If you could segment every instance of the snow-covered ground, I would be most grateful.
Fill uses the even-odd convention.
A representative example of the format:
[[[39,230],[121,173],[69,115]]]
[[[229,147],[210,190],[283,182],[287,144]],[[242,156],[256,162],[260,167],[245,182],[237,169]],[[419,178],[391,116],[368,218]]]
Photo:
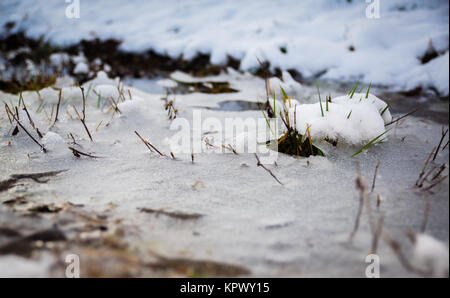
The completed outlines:
[[[307,78],[326,71],[322,78],[370,82],[390,86],[399,90],[409,90],[421,86],[425,88],[433,87],[442,95],[449,94],[449,6],[448,1],[430,0],[384,0],[367,2],[362,0],[317,0],[299,1],[295,0],[273,1],[258,0],[252,1],[231,0],[227,1],[202,0],[196,1],[122,0],[80,1],[80,19],[66,19],[66,9],[71,4],[58,0],[41,1],[37,0],[7,0],[0,3],[0,27],[11,20],[33,37],[37,37],[43,34],[57,44],[66,44],[97,37],[123,40],[122,49],[133,51],[142,51],[150,49],[176,57],[182,54],[188,59],[199,53],[210,53],[212,63],[224,63],[229,55],[241,60],[241,69],[247,70],[258,66],[256,57],[271,62],[271,68],[296,69]],[[380,3],[380,18],[367,18],[366,8],[374,2]],[[431,46],[440,56],[423,65],[420,60]]]
[[[337,148],[325,142],[319,143],[327,157],[297,158],[279,153],[276,164],[266,165],[283,184],[279,184],[262,168],[257,166],[255,156],[247,153],[236,155],[227,150],[222,154],[215,153],[216,149],[205,146],[202,153],[196,153],[192,164],[190,154],[175,154],[175,161],[170,156],[170,137],[175,134],[161,100],[164,90],[154,81],[138,81],[138,86],[150,86],[148,92],[124,85],[125,98],[119,99],[116,81],[109,79],[101,72],[97,79],[84,85],[86,91],[90,89],[86,104],[86,123],[94,141],[90,141],[72,106],[76,106],[81,115],[81,89],[69,86],[63,87],[59,121],[53,124],[58,92],[50,89],[40,91],[41,100],[36,92],[24,92],[23,97],[33,120],[45,137],[40,140],[49,151],[45,153],[20,129],[16,137],[5,110],[0,111],[0,182],[14,174],[67,169],[46,183],[36,183],[31,180],[25,180],[1,194],[1,203],[21,196],[34,202],[60,205],[65,203],[82,204],[86,210],[102,211],[109,210],[108,217],[125,231],[121,235],[134,251],[148,256],[150,252],[170,257],[210,260],[238,264],[249,269],[252,276],[342,276],[363,277],[367,265],[365,258],[371,247],[371,234],[365,210],[361,220],[361,227],[351,244],[348,239],[355,220],[360,197],[354,183],[357,176],[355,161],[359,161],[362,175],[371,183],[376,164],[380,161],[374,192],[369,195],[374,218],[384,213],[384,230],[401,243],[407,257],[413,263],[413,247],[405,235],[406,231],[420,232],[426,213],[426,197],[431,196],[426,232],[445,244],[419,236],[418,248],[414,251],[418,258],[428,264],[441,264],[442,251],[448,250],[449,229],[448,178],[435,187],[433,195],[414,186],[428,154],[441,138],[441,125],[411,116],[393,126],[384,143],[370,148],[355,158],[348,157],[361,146],[338,142]],[[213,118],[223,123],[226,118],[257,119],[264,118],[260,110],[234,109],[221,110],[221,103],[254,102],[265,100],[264,80],[250,75],[231,72],[217,77],[202,80],[225,81],[240,92],[232,93],[208,94],[195,92],[175,95],[175,106],[178,111],[177,119],[185,119],[190,124],[189,141],[196,134],[193,117],[195,109],[201,111],[202,119]],[[0,256],[0,276],[53,276],[51,264],[64,259],[70,248],[52,255],[40,254],[31,259],[8,256]],[[388,245],[380,239],[378,253],[381,257],[381,277],[415,276],[405,270]],[[301,103],[315,104],[318,100],[315,88],[297,86],[289,93]],[[195,220],[183,220],[141,212],[139,207],[203,215]],[[151,153],[135,134],[135,129],[167,157]],[[18,96],[0,93],[2,101],[12,106],[18,105]],[[447,147],[431,165],[448,164],[449,156]],[[113,116],[106,99],[112,95],[121,110]],[[25,112],[19,109],[21,122],[37,137],[27,120]],[[220,132],[207,127],[202,130],[202,140]],[[74,156],[68,146],[99,157]],[[0,219],[2,226],[26,221],[12,220],[7,216]],[[87,235],[94,238],[108,234],[110,230],[92,232]],[[82,269],[87,266],[89,255],[80,253]],[[324,88],[323,93],[336,98],[339,94]],[[188,80],[189,76],[177,73],[171,77]],[[377,195],[382,199],[377,209]],[[50,214],[50,221],[58,219]],[[377,96],[377,89],[370,91]],[[0,211],[6,212],[6,204]]]

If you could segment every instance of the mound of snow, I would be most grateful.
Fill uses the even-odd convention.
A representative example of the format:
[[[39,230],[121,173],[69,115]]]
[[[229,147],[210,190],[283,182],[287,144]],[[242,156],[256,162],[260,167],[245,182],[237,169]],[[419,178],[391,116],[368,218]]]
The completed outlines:
[[[414,260],[424,269],[429,271],[436,277],[448,277],[449,271],[449,250],[447,246],[443,243],[431,236],[426,234],[419,234],[415,236],[414,255]]]
[[[348,95],[335,98],[328,105],[328,111],[326,111],[326,103],[322,99],[322,108],[321,110],[320,103],[308,104],[298,104],[291,101],[291,107],[288,107],[291,124],[295,121],[297,130],[302,134],[306,133],[307,126],[309,126],[312,139],[317,140],[322,140],[326,138],[341,141],[353,145],[366,143],[385,132],[385,125],[391,121],[392,117],[385,102],[370,93],[366,99],[366,94],[359,93],[355,93],[351,99]],[[324,114],[322,117],[322,109]]]

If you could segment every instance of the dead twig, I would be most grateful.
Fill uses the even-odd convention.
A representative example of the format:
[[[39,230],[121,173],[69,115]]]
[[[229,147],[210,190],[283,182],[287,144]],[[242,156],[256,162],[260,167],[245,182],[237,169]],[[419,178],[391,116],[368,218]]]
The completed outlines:
[[[430,275],[429,274],[429,273],[418,268],[416,268],[410,263],[408,258],[405,255],[401,247],[400,243],[391,237],[387,232],[383,232],[382,237],[387,244],[388,244],[395,254],[399,260],[402,266],[409,272],[417,274],[425,277]]]
[[[34,122],[31,117],[29,113],[24,100],[22,96],[22,93],[20,93],[21,101],[23,104],[23,109],[26,113],[28,119],[31,127],[35,130],[39,137],[40,138],[42,138],[43,137],[41,133],[37,127],[35,126]]]
[[[62,90],[63,89],[59,90],[58,101],[57,105],[55,118],[54,122],[54,126],[58,120],[59,110],[60,105],[62,96]]]
[[[418,187],[421,180],[421,179],[425,173],[425,171],[431,158],[433,154],[436,149],[436,147],[435,146],[427,158],[421,171],[417,180],[415,184]]]
[[[390,122],[384,125],[387,126],[391,125],[411,115],[415,113],[419,110],[420,110],[420,107],[418,107],[413,110],[402,116],[397,118],[398,119],[393,120]]]
[[[271,170],[267,168],[261,163],[259,158],[257,154],[255,152],[254,154],[257,161],[257,166],[260,167],[261,167],[269,173],[280,185],[283,185],[283,183],[273,174]]]
[[[444,131],[444,127],[442,127],[442,134],[441,138],[434,155],[432,160],[435,161],[436,158],[438,154],[443,141],[449,130],[450,129],[448,129]]]
[[[137,131],[134,131],[134,132],[149,149],[152,153],[152,150],[151,149],[155,150],[159,155],[164,156],[166,156],[162,153],[155,147],[149,142],[141,137]]]
[[[47,152],[46,148],[35,139],[27,130],[21,123],[17,117],[10,111],[9,112],[13,117],[13,118],[16,122],[26,133],[42,150],[45,154]],[[6,104],[6,107],[9,111],[9,108]],[[17,110],[17,107],[16,108]]]
[[[80,117],[80,115],[74,105],[74,107],[73,107],[78,116],[78,117],[83,125],[92,143],[94,141],[92,138],[91,134],[89,131],[89,130],[86,125],[86,98],[84,95],[84,88],[82,87],[80,87],[82,96],[83,96],[83,109],[82,111],[83,117]]]
[[[377,227],[372,240],[372,247],[371,252],[372,254],[376,254],[378,247],[379,239],[382,233],[384,221],[384,214],[380,214],[379,218],[378,219]]]
[[[68,147],[69,150],[71,150],[75,157],[79,157],[84,156],[92,158],[98,158],[100,157],[96,156],[86,153],[80,151],[72,147]]]
[[[380,161],[378,161],[376,166],[375,169],[373,180],[372,185],[371,192],[375,191],[374,190],[377,176],[378,169],[380,165]]]

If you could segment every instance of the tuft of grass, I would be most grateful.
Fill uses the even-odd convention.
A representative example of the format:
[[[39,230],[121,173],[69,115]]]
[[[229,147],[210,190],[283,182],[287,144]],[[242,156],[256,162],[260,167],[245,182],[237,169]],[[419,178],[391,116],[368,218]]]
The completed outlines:
[[[350,119],[352,112],[352,110],[351,110],[348,115],[347,118],[348,119]]]
[[[353,87],[349,93],[350,100],[351,99],[352,99],[354,94],[355,94],[357,88],[359,84],[359,81],[357,81],[356,85]]]

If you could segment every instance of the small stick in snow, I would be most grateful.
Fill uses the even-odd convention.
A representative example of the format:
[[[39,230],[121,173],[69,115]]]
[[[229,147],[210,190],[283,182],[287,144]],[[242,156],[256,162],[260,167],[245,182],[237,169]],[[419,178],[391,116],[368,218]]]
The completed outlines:
[[[446,164],[444,164],[446,163],[442,164],[438,172],[432,177],[431,181],[433,181],[437,179],[442,173],[446,168]]]
[[[419,186],[419,183],[421,179],[425,173],[425,171],[431,158],[433,154],[436,149],[436,147],[435,146],[427,158],[421,171],[415,185],[418,186]]]
[[[378,169],[380,165],[380,161],[378,161],[376,166],[375,169],[373,180],[371,191],[372,193],[374,190],[376,181]]]
[[[172,153],[174,152],[170,152],[170,154],[172,158],[172,159],[176,160],[176,158],[174,154]]]
[[[23,104],[23,109],[26,113],[27,116],[29,120],[29,122],[32,128],[35,129],[39,137],[39,138],[43,138],[43,137],[39,130],[35,125],[34,122],[31,117],[29,113],[24,100],[22,96],[22,93],[20,93],[21,101]]]
[[[396,255],[400,262],[403,267],[409,272],[410,272],[423,276],[427,276],[430,274],[429,273],[422,270],[414,267],[409,261],[409,258],[406,257],[401,247],[400,243],[392,238],[387,232],[383,232],[382,237],[385,241],[391,248]]]
[[[257,160],[257,166],[260,167],[261,167],[269,173],[280,185],[283,185],[283,183],[273,174],[271,170],[267,168],[261,163],[259,158],[257,154],[255,152],[254,154]]]
[[[379,239],[382,233],[384,220],[384,214],[380,214],[378,221],[377,226],[372,242],[372,248],[371,252],[372,254],[376,254],[378,247]]]
[[[56,113],[54,123],[54,126],[58,120],[59,110],[60,105],[62,96],[62,89],[59,90],[58,101],[56,109]]]
[[[163,154],[157,149],[152,144],[141,137],[137,131],[134,131],[134,132],[144,143],[150,151],[152,151],[151,149],[155,150],[159,155],[164,156],[166,155]]]
[[[192,151],[191,156],[191,161],[193,165],[194,163],[194,154]]]
[[[400,117],[399,117],[396,119],[384,125],[387,126],[391,125],[413,114],[419,110],[420,110],[420,107],[417,107],[417,108]]]
[[[100,158],[96,156],[95,156],[85,153],[82,152],[72,147],[68,147],[68,149],[70,149],[74,155],[74,156],[79,157],[82,155],[83,156],[89,157],[92,158]]]
[[[449,175],[446,175],[436,182],[425,188],[424,191],[428,191],[430,190],[437,185],[444,181],[448,176]]]
[[[442,149],[443,152],[449,144],[450,140],[448,140],[446,144]]]
[[[46,148],[35,139],[26,129],[21,123],[17,117],[10,111],[9,112],[13,117],[13,118],[16,122],[26,133],[36,144],[40,146],[40,147],[43,151],[45,153],[47,152]],[[6,107],[9,111],[9,108],[6,104]],[[17,112],[17,108],[16,106],[16,110]]]
[[[443,141],[449,130],[450,129],[448,129],[444,131],[444,127],[442,127],[442,136],[439,143],[432,160],[435,161],[436,158],[438,154]]]
[[[85,105],[86,105],[85,101],[84,88],[82,87],[80,87],[82,94],[83,101],[82,114],[83,116],[81,117],[78,112],[75,106],[73,106],[73,108],[77,115],[79,119],[83,125],[91,141],[93,141],[93,139],[89,131],[89,130],[86,125],[85,121],[86,115],[85,111],[86,109]]]
[[[373,218],[371,209],[370,202],[367,202],[367,182],[365,178],[361,174],[361,173],[358,161],[356,164],[357,171],[356,186],[360,193],[359,204],[357,214],[357,218],[356,216],[354,227],[352,231],[349,236],[349,241],[352,241],[357,232],[359,228],[360,223],[360,219],[365,205],[367,210],[369,220],[369,224],[372,234],[375,235],[375,228],[373,222]]]
[[[421,180],[417,186],[420,188],[422,187],[424,183],[432,172],[437,168],[437,166],[433,166],[422,178]]]
[[[5,103],[5,110],[7,114],[10,124],[12,125],[12,120],[10,114],[8,105]]]
[[[232,152],[234,153],[232,154],[239,155],[235,149],[236,148],[233,148],[229,143],[228,146],[226,146],[223,144],[222,143],[222,148],[230,150]]]

